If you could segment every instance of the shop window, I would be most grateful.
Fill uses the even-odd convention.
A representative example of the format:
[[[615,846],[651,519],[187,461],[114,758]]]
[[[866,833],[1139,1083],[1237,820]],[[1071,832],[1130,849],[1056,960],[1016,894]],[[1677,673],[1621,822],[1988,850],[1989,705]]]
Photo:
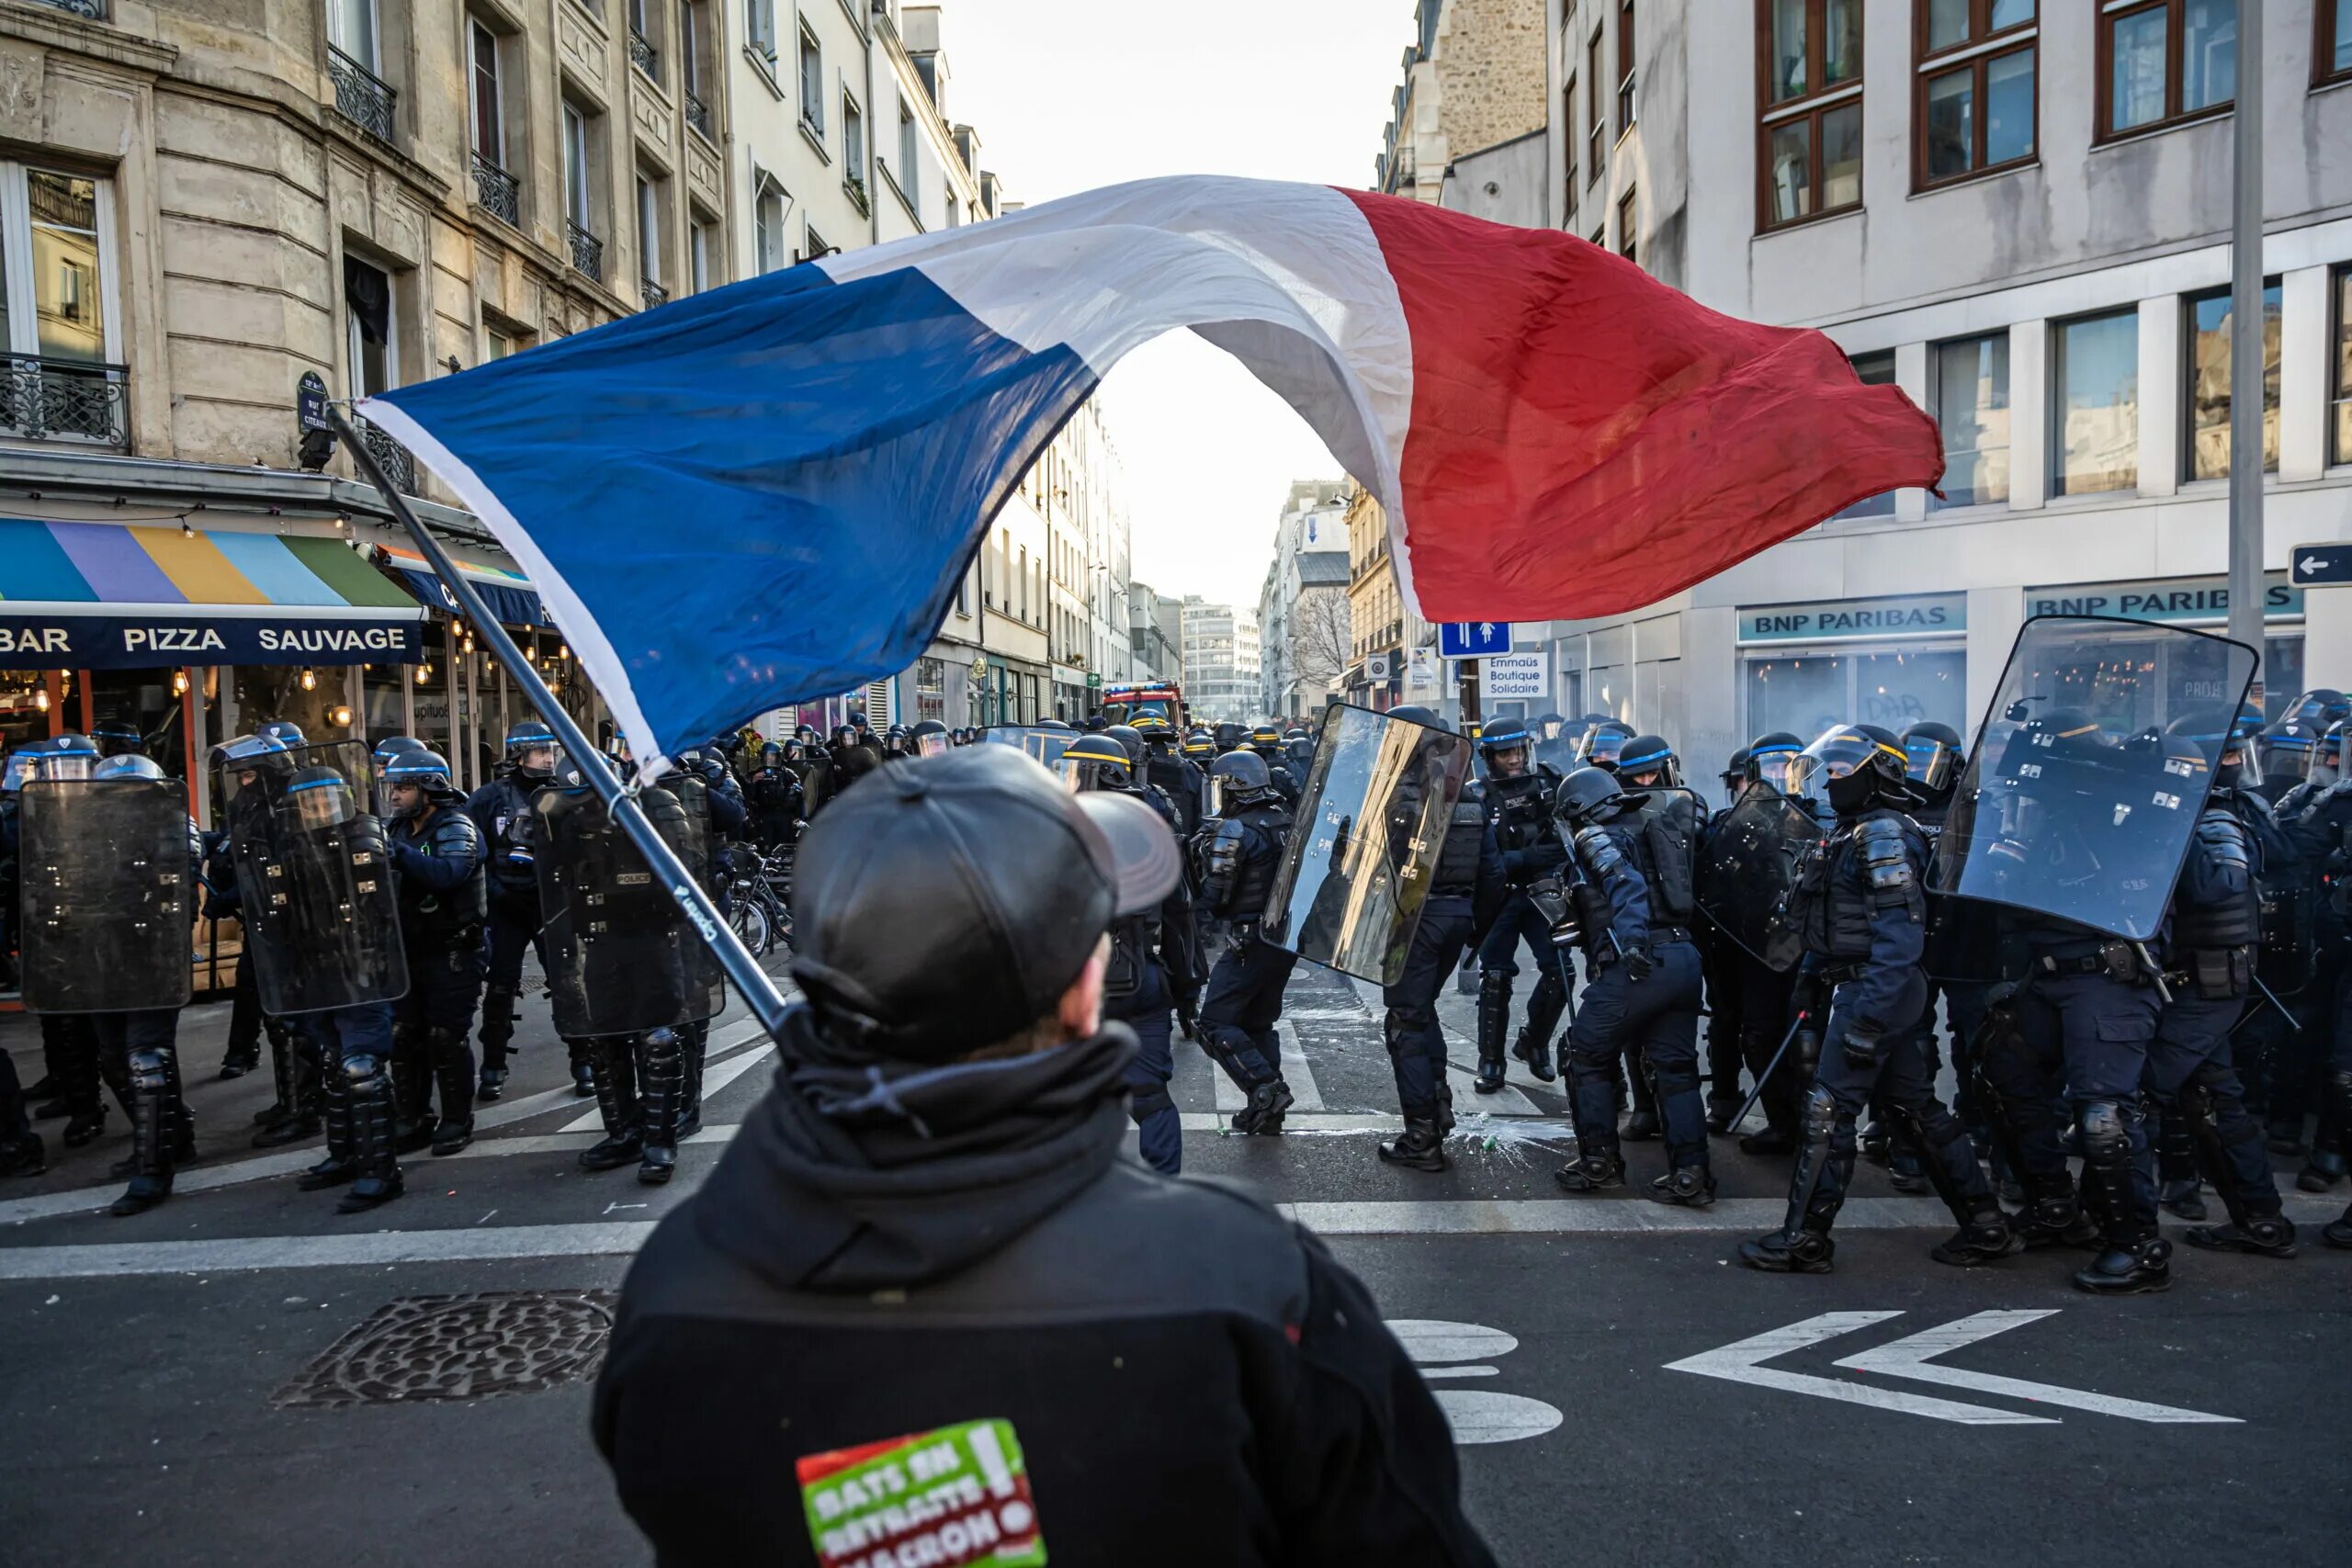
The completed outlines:
[[[1785,729],[1809,741],[1834,726],[1857,722],[1879,725],[1894,731],[1925,721],[1942,722],[1968,734],[1965,650],[1958,648],[1893,648],[1863,651],[1750,656],[1745,662],[1748,735]]]
[[[1759,126],[1759,230],[1768,230],[1857,208],[1861,200],[1862,79],[1862,0],[1757,0]]]
[[[2138,321],[2135,309],[2058,322],[2052,326],[2050,357],[2052,481],[2051,494],[2059,495],[2132,490],[2138,485]]]
[[[1917,91],[1914,118],[1917,185],[1922,188],[2030,162],[2036,153],[2038,33],[2037,0],[1919,0],[1915,30]]]
[[[1865,386],[1894,385],[1895,380],[1895,357],[1892,349],[1852,356],[1850,362],[1859,380]],[[1833,519],[1893,516],[1895,509],[1895,491],[1888,491],[1860,501],[1837,513]]]
[[[2109,140],[2181,123],[2228,110],[2234,96],[2237,0],[2150,0],[2148,4],[2106,7],[2098,19],[2096,140]]]
[[[2231,461],[2232,375],[2232,295],[2226,287],[2184,299],[2184,378],[2182,403],[2185,423],[2182,478],[2188,480],[2227,479]],[[2265,471],[2276,472],[2279,460],[2280,361],[2282,292],[2278,279],[2266,279],[2263,296],[2264,361],[2263,454]]]
[[[2009,333],[1997,333],[1935,344],[1931,351],[1931,393],[1934,415],[1941,433],[1947,467],[1942,487],[1947,507],[2007,502],[2009,495]]]
[[[2352,0],[2314,0],[2316,32],[2313,60],[2313,84],[2320,86],[2352,79]]]
[[[2352,265],[2339,266],[2333,275],[2333,384],[2331,389],[2331,462],[2339,465],[2352,463]]]

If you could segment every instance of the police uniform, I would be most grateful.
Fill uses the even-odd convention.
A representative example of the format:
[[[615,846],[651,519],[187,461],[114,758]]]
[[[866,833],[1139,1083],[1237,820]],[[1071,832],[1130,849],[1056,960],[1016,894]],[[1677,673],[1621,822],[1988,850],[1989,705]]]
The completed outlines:
[[[1473,781],[1453,806],[1429,888],[1399,977],[1384,987],[1385,1033],[1405,1126],[1403,1136],[1378,1145],[1382,1159],[1422,1169],[1443,1169],[1442,1140],[1453,1124],[1453,1100],[1446,1075],[1447,1053],[1436,1005],[1440,992],[1464,953],[1483,937],[1501,909],[1508,893],[1503,863],[1483,786]]]
[[[547,955],[541,934],[543,920],[531,839],[533,815],[529,801],[546,774],[526,774],[511,761],[500,764],[493,777],[465,802],[464,812],[473,822],[483,852],[487,919],[484,931],[485,976],[481,997],[481,1099],[494,1100],[503,1085],[509,1047],[518,1018],[523,954],[526,947],[536,952],[544,971]]]
[[[1546,764],[1532,763],[1522,773],[1510,776],[1488,775],[1483,794],[1510,890],[1477,951],[1481,974],[1478,1004],[1478,1089],[1483,1092],[1501,1087],[1505,1069],[1503,1056],[1518,952],[1522,942],[1533,956],[1538,977],[1529,1002],[1526,1021],[1511,1050],[1542,1081],[1553,1081],[1550,1040],[1567,1001],[1572,982],[1566,948],[1553,941],[1552,923],[1529,896],[1532,884],[1555,884],[1567,852],[1552,818],[1552,796],[1561,775]]]
[[[1236,1131],[1279,1134],[1292,1094],[1280,1071],[1279,1040],[1273,1026],[1281,1016],[1283,989],[1297,960],[1295,953],[1260,939],[1259,929],[1293,822],[1287,807],[1269,789],[1261,795],[1228,807],[1223,816],[1205,824],[1194,851],[1201,871],[1199,911],[1223,928],[1224,952],[1214,962],[1201,1001],[1199,1019],[1203,1047],[1250,1100],[1232,1120]]]
[[[428,814],[394,822],[388,835],[390,858],[397,876],[402,943],[408,955],[411,987],[395,1006],[393,1068],[402,1148],[430,1145],[435,1155],[454,1154],[471,1140],[475,1062],[467,1038],[482,987],[481,933],[486,904],[482,840],[472,818],[451,799],[437,803]],[[426,1123],[427,1103],[438,1089],[439,1125]]]

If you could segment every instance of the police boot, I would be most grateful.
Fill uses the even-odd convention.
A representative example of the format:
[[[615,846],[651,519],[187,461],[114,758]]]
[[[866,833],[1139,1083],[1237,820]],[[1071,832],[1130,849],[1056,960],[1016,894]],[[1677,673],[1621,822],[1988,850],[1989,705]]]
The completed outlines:
[[[2219,1225],[2190,1228],[2185,1237],[2192,1245],[2209,1250],[2237,1252],[2284,1259],[2297,1256],[2296,1231],[2291,1222],[2278,1214],[2257,1215]]]
[[[677,1141],[684,1141],[700,1131],[703,1124],[703,1086],[708,1051],[708,1028],[707,1019],[684,1025],[677,1032],[681,1042],[683,1081],[683,1102],[677,1127]]]
[[[249,1043],[242,1047],[232,1047],[225,1051],[216,1077],[220,1080],[233,1080],[255,1069],[261,1061],[258,1044]]]
[[[349,1183],[359,1174],[352,1154],[352,1114],[348,1084],[341,1072],[331,1065],[323,1077],[323,1120],[327,1150],[325,1158],[305,1170],[296,1180],[299,1190],[319,1190]]]
[[[570,1054],[569,1063],[576,1098],[587,1099],[598,1096],[589,1044],[583,1040],[567,1039],[566,1043]]]
[[[2024,1181],[2030,1201],[2027,1208],[2010,1216],[2011,1230],[2024,1248],[2030,1250],[2052,1247],[2086,1247],[2096,1242],[2098,1234],[2096,1223],[2083,1208],[2072,1180],[2062,1172],[2045,1181],[2029,1178]]]
[[[289,1059],[290,1032],[280,1020],[265,1014],[262,1028],[268,1045],[276,1098],[272,1103],[254,1114],[253,1121],[256,1127],[267,1127],[293,1116],[296,1111],[293,1068]]]
[[[1792,1171],[1784,1224],[1780,1231],[1742,1244],[1738,1252],[1743,1262],[1762,1271],[1819,1273],[1831,1272],[1834,1246],[1829,1234],[1850,1185],[1855,1157],[1850,1147],[1839,1148],[1841,1119],[1836,1101],[1826,1089],[1816,1085],[1807,1090],[1803,1111],[1802,1137]]]
[[[1382,1141],[1377,1146],[1378,1156],[1384,1162],[1428,1172],[1442,1172],[1449,1167],[1433,1116],[1407,1116],[1402,1134],[1395,1138]]]
[[[436,1082],[441,1115],[430,1137],[430,1151],[435,1157],[455,1155],[472,1142],[473,1123],[471,1110],[474,1077],[473,1057],[464,1037],[453,1031],[435,1027],[426,1035]]]
[[[380,1058],[365,1055],[346,1057],[342,1065],[350,1086],[352,1161],[356,1177],[337,1205],[338,1213],[356,1214],[401,1196],[404,1182],[393,1145],[394,1111],[390,1081]]]
[[[28,1132],[20,1137],[0,1141],[0,1178],[40,1176],[48,1170],[44,1142],[39,1134]]]
[[[2297,1185],[2302,1191],[2325,1192],[2347,1173],[2346,1145],[2352,1140],[2352,1069],[2332,1071],[2327,1083],[2323,1113],[2307,1164],[2298,1176]]]
[[[127,1066],[131,1091],[133,1152],[130,1188],[110,1205],[110,1213],[119,1216],[135,1215],[157,1205],[171,1194],[173,1177],[172,1145],[178,1131],[169,1107],[170,1077],[164,1050],[143,1049],[130,1054]]]
[[[1958,1267],[1970,1267],[1989,1263],[2024,1250],[2025,1241],[2014,1233],[1996,1199],[1990,1192],[1971,1200],[1957,1234],[1930,1249],[1930,1257],[1938,1262]]]
[[[1577,1142],[1577,1156],[1555,1172],[1555,1180],[1565,1191],[1586,1193],[1623,1187],[1623,1165],[1618,1134],[1615,1087],[1608,1063],[1595,1064],[1586,1057],[1572,1057],[1568,1065],[1571,1117]]]
[[[1793,1234],[1776,1232],[1742,1243],[1737,1250],[1742,1263],[1762,1271],[1784,1273],[1827,1273],[1833,1271],[1834,1242],[1827,1234],[1802,1228]]]
[[[2209,1211],[2201,1197],[2201,1184],[2196,1178],[2182,1178],[2165,1180],[2160,1189],[2160,1206],[2165,1211],[2182,1219],[2196,1221],[2206,1219]]]
[[[2153,1292],[2170,1289],[2169,1261],[2171,1243],[2152,1235],[2111,1239],[2091,1264],[2075,1273],[2073,1280],[2076,1287],[2093,1294],[2116,1295]]]
[[[1546,974],[1539,979],[1530,1000],[1527,1020],[1511,1047],[1511,1055],[1527,1066],[1532,1075],[1541,1082],[1549,1083],[1556,1080],[1551,1048],[1552,1036],[1565,1006],[1566,987],[1556,976]]]
[[[1715,1201],[1716,1184],[1708,1167],[1702,1164],[1679,1167],[1651,1181],[1648,1195],[1655,1201],[1671,1205],[1702,1208],[1710,1206]]]
[[[685,1083],[685,1043],[675,1029],[657,1029],[644,1035],[640,1045],[639,1109],[642,1130],[638,1179],[647,1185],[665,1184],[674,1173]]]
[[[2323,1227],[2322,1239],[2327,1245],[2335,1247],[2352,1249],[2352,1206],[2347,1206],[2346,1213],[2337,1220]]]
[[[1555,1183],[1569,1193],[1583,1194],[1623,1188],[1625,1184],[1623,1160],[1612,1145],[1606,1150],[1582,1154],[1555,1171]]]
[[[481,998],[481,1021],[478,1035],[481,1049],[480,1057],[486,1082],[491,1072],[495,1070],[503,1083],[515,1024],[519,1021],[518,995],[514,987],[494,983],[486,984]]]
[[[1477,1061],[1475,1089],[1478,1094],[1493,1094],[1504,1088],[1506,1069],[1505,1043],[1509,1023],[1512,976],[1500,970],[1485,973],[1478,982],[1477,1023]]]
[[[167,1157],[175,1167],[196,1159],[195,1119],[186,1101],[176,1047],[162,1049],[163,1066],[165,1081],[163,1120]],[[135,1161],[128,1162],[117,1174],[127,1177],[134,1174]]]
[[[435,1123],[431,1103],[434,1088],[431,1065],[421,1028],[405,1024],[395,1027],[389,1073],[389,1095],[391,1107],[393,1149],[398,1153],[412,1153],[426,1148],[432,1141]]]
[[[1251,1135],[1278,1135],[1283,1133],[1285,1113],[1295,1101],[1294,1094],[1283,1079],[1279,1077],[1251,1087],[1248,1104],[1233,1115],[1231,1124],[1235,1131]]]
[[[640,1159],[643,1146],[633,1077],[632,1043],[628,1037],[605,1037],[577,1043],[588,1052],[588,1066],[605,1132],[604,1139],[579,1154],[579,1164],[592,1172],[611,1169]]]

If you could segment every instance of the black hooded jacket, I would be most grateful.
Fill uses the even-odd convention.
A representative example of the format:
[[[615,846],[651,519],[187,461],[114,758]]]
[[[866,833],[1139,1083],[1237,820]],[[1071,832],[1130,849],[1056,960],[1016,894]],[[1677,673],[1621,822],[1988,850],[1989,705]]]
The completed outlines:
[[[823,1037],[805,1007],[794,1010],[778,1077],[705,1186],[662,1222],[630,1270],[594,1405],[594,1434],[628,1509],[667,1567],[958,1560],[956,1532],[1032,1527],[1053,1562],[1112,1564],[1489,1564],[1493,1559],[1460,1511],[1456,1461],[1442,1415],[1363,1287],[1308,1235],[1261,1203],[1206,1182],[1162,1178],[1124,1156],[1124,1068],[1136,1045],[1125,1027],[1035,1055],[934,1067],[850,1061]],[[939,1461],[975,1426],[1023,1468],[992,1492]],[[840,1477],[869,1465],[856,1514],[843,1511]]]

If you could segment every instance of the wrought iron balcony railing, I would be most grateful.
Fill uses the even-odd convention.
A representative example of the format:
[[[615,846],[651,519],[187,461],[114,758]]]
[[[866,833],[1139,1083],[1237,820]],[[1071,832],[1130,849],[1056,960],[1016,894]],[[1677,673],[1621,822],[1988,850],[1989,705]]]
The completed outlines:
[[[337,111],[367,133],[389,143],[394,140],[394,111],[397,91],[339,49],[330,46],[330,72],[335,89]]]
[[[650,79],[659,82],[659,51],[643,33],[631,29],[628,39],[628,51],[633,63]]]
[[[661,285],[652,279],[640,277],[640,295],[644,309],[650,310],[667,302],[670,297],[668,291]]]
[[[478,200],[484,209],[509,225],[520,229],[519,189],[516,177],[476,152],[472,155],[472,171]]]
[[[709,108],[698,96],[689,90],[684,94],[685,122],[707,138],[716,141],[713,118]]]
[[[37,2],[88,20],[104,21],[109,19],[109,0],[35,0]]]
[[[356,419],[355,424],[365,445],[401,494],[418,494],[414,458],[409,451],[382,429],[363,419]]]
[[[122,366],[31,355],[0,355],[0,434],[32,439],[62,438],[118,446],[127,445],[127,378]]]
[[[567,227],[572,265],[592,278],[602,281],[602,241],[575,222],[567,221]]]

